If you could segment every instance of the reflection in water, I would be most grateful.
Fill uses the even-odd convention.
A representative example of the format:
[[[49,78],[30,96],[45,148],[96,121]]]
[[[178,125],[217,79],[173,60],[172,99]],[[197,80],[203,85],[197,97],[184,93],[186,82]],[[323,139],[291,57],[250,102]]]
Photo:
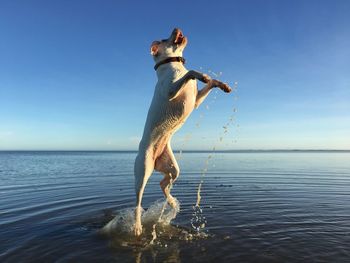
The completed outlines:
[[[179,247],[177,243],[172,243],[169,245],[163,247],[165,248],[159,247],[150,247],[146,250],[142,248],[135,248],[133,253],[135,258],[135,263],[145,262],[149,262],[146,260],[149,253],[152,259],[152,262],[181,262],[180,255],[180,251]]]

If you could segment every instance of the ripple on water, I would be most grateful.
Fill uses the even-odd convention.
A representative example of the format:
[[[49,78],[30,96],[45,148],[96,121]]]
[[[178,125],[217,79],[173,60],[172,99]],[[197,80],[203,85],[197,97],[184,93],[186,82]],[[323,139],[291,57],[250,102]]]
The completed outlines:
[[[159,187],[160,176],[157,172],[152,176],[146,188],[143,206],[146,210],[145,233],[142,240],[136,240],[130,232],[121,231],[120,226],[132,228],[134,203],[133,168],[134,153],[100,153],[13,154],[9,157],[0,153],[0,253],[0,261],[5,262],[20,262],[24,259],[32,259],[36,261],[133,262],[137,261],[156,262],[202,261],[207,262],[218,260],[248,262],[346,262],[350,257],[349,243],[350,239],[350,155],[312,154],[218,154],[214,159],[215,167],[210,167],[205,176],[201,191],[201,208],[208,223],[199,236],[190,228],[198,185],[201,179],[201,170],[208,155],[203,153],[183,154],[180,165],[182,172],[173,189],[173,193],[181,203],[181,210],[166,224],[158,222],[159,210],[165,202]],[[107,238],[98,234],[99,230],[118,215],[125,215]],[[156,241],[151,245],[153,226],[156,222]]]

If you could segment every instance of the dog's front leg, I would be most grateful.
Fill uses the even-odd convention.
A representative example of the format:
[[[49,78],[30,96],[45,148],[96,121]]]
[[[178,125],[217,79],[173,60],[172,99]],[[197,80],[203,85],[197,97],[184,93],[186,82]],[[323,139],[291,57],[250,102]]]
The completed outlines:
[[[198,108],[199,106],[209,94],[212,88],[218,87],[227,93],[231,92],[231,89],[227,84],[217,80],[213,79],[212,79],[200,90],[198,92],[196,97],[195,108]]]
[[[192,70],[190,70],[181,78],[175,82],[174,82],[170,88],[168,96],[170,101],[176,98],[180,93],[183,87],[185,87],[185,86],[189,80],[193,79],[197,79],[205,83],[207,83],[210,81],[210,77],[208,75]]]
[[[196,110],[202,102],[203,102],[210,92],[212,90],[213,86],[209,83],[210,84],[205,85],[202,89],[198,91],[196,98],[195,105]]]

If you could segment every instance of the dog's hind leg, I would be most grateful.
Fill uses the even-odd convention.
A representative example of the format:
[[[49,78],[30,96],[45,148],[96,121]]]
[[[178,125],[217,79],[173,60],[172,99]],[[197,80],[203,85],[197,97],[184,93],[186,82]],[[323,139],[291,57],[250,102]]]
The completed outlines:
[[[160,186],[170,206],[174,208],[176,207],[176,204],[174,199],[170,193],[171,184],[178,178],[179,174],[179,167],[177,163],[169,142],[168,142],[164,150],[160,156],[156,159],[155,166],[155,170],[156,170],[164,174],[164,178],[160,181]]]
[[[139,152],[136,158],[135,163],[134,169],[135,181],[136,203],[135,214],[135,219],[134,232],[136,236],[140,236],[142,232],[141,216],[142,208],[141,203],[142,205],[142,199],[144,191],[146,184],[154,169],[154,160],[152,156],[146,152]]]

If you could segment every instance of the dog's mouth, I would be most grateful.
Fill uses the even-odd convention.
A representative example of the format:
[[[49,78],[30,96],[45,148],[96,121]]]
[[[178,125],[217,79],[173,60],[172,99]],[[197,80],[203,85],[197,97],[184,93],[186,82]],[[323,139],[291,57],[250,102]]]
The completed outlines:
[[[185,37],[180,29],[174,29],[173,33],[175,37],[174,38],[174,44],[180,45],[184,42],[185,38]]]

